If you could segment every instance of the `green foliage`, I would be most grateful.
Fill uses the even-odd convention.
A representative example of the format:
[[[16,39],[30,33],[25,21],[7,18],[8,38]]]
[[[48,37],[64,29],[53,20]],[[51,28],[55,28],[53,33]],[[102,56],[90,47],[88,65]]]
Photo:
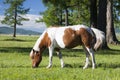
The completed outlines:
[[[49,25],[53,25],[54,22],[56,22],[56,25],[61,25],[61,24],[59,24],[60,23],[60,17],[61,15],[60,15],[60,10],[62,10],[62,25],[64,25],[64,22],[65,22],[65,9],[67,8],[68,9],[69,15],[68,16],[69,25],[75,25],[75,24],[87,24],[88,25],[90,24],[90,1],[89,0],[42,0],[46,7],[48,7],[48,10],[44,12],[43,16],[45,14],[44,18],[45,18],[45,21],[44,22],[48,25],[49,24]],[[119,0],[113,0],[113,10],[115,10],[113,11],[114,12],[114,22],[115,22],[115,28],[117,26],[118,27],[120,26],[119,22],[120,22],[120,1]],[[57,8],[55,10],[53,10],[53,13],[59,12],[59,13],[57,13],[57,15],[54,15],[54,18],[53,18],[53,15],[49,15],[49,13],[48,12],[50,12],[49,10],[52,10],[50,9],[49,5],[54,5],[54,8]],[[51,21],[50,22],[48,20],[51,20],[53,18],[54,20]],[[49,15],[49,17],[46,16],[46,14]],[[97,1],[97,5],[99,0]],[[51,8],[53,8],[52,6]],[[54,18],[56,18],[55,20]],[[55,21],[57,19],[57,21]],[[59,22],[58,22],[59,21]],[[58,23],[58,24],[57,24]]]
[[[120,20],[120,0],[113,0],[113,11],[114,19],[115,27],[120,27],[120,22],[119,24]]]
[[[5,4],[9,5],[10,6],[6,9],[5,10],[5,17],[3,21],[0,21],[4,24],[7,24],[11,26],[14,26],[14,24],[21,25],[22,25],[21,21],[25,21],[30,20],[23,17],[21,16],[25,14],[30,10],[28,9],[24,9],[23,4],[23,2],[26,0],[5,0],[4,3]]]
[[[59,20],[57,14],[58,16],[57,11],[57,10],[53,5],[49,5],[48,9],[44,12],[43,19],[43,20],[46,24],[48,26],[54,25],[58,25],[59,24]]]
[[[48,54],[46,50],[43,54],[43,59],[41,63],[38,68],[33,69],[31,66],[31,61],[29,57],[29,53],[33,46],[35,42],[39,36],[19,36],[13,41],[10,36],[6,36],[0,35],[0,57],[0,79],[3,80],[119,80],[120,78],[120,59],[119,61],[120,55],[120,49],[119,45],[115,46],[113,45],[109,45],[112,50],[108,50],[95,52],[95,55],[97,64],[97,68],[93,70],[91,69],[91,65],[88,69],[84,70],[81,68],[84,66],[85,56],[84,52],[81,47],[78,47],[74,49],[70,49],[68,50],[66,49],[62,50],[63,58],[64,61],[66,65],[65,68],[61,69],[60,67],[60,63],[57,55],[54,52],[53,63],[53,67],[50,69],[46,69],[46,67],[48,64]],[[79,48],[81,49],[78,49]]]
[[[71,8],[73,9],[71,14],[72,14],[71,20],[73,24],[73,25],[78,24],[84,24],[89,25],[89,20],[90,22],[89,17],[90,19],[89,6],[89,1],[88,0],[80,1],[79,0],[76,2],[74,2],[74,0],[73,1],[74,3],[72,4],[78,4],[75,6]]]
[[[65,16],[66,18],[65,11],[67,8],[68,12],[68,17],[69,25],[82,24],[80,23],[85,24],[89,24],[89,16],[90,18],[89,11],[89,1],[87,0],[82,1],[78,0],[43,0],[43,2],[48,9],[44,12],[43,17],[44,15],[43,20],[48,26],[50,25],[54,25],[53,23],[55,23],[55,25],[60,25],[64,25],[65,21]],[[56,13],[58,14],[52,14],[49,12]],[[53,5],[51,8],[50,5]],[[62,20],[62,24],[60,24],[61,22]],[[50,19],[54,19],[55,20],[53,20]],[[51,21],[50,21],[48,20],[52,20]],[[53,9],[55,10],[52,10]]]

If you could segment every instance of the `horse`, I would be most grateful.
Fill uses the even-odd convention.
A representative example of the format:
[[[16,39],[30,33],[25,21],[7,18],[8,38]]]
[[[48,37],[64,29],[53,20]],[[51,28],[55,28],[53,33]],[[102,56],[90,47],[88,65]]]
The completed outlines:
[[[64,62],[62,58],[62,54],[60,50],[61,49],[66,48],[70,49],[75,47],[79,45],[81,45],[83,48],[86,54],[86,61],[84,66],[83,69],[86,69],[88,67],[89,63],[89,56],[91,56],[92,62],[92,68],[93,70],[96,66],[95,58],[94,54],[94,50],[98,50],[104,43],[105,37],[104,32],[101,31],[95,28],[90,28],[84,25],[75,25],[71,26],[57,27],[51,27],[46,29],[41,35],[36,42],[33,48],[30,53],[30,57],[32,61],[32,67],[34,68],[38,67],[40,63],[42,60],[42,54],[45,49],[48,48],[49,52],[49,63],[47,67],[47,68],[51,68],[52,67],[52,63],[53,51],[55,50],[57,53],[59,57],[61,65],[61,69],[62,68],[65,66]]]

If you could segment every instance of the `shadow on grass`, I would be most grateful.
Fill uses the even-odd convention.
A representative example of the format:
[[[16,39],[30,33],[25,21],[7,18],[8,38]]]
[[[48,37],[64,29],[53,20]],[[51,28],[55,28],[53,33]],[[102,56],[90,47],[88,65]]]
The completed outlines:
[[[115,68],[120,68],[120,63],[116,64],[118,63],[110,63],[112,64],[104,63],[100,63],[96,65],[98,66],[95,68],[104,68],[104,69],[108,68],[117,69]],[[65,64],[65,68],[83,68],[84,65],[82,64]],[[92,67],[91,63],[88,68],[92,68]]]
[[[83,68],[83,65],[77,64],[65,64],[64,68]]]
[[[11,65],[13,66],[9,65],[11,66],[7,65],[1,65],[0,68],[12,68],[10,67],[15,68],[30,68],[35,69],[46,68],[48,66],[46,65],[47,66],[43,65],[38,65],[40,66],[36,68],[32,68],[32,66],[31,65],[27,66],[21,65]],[[107,68],[117,69],[115,68],[120,68],[120,64],[116,64],[112,63],[110,64],[104,63],[101,63],[97,64],[96,70],[98,68],[108,69]],[[84,65],[82,64],[65,64],[64,68],[83,68]],[[59,66],[54,65],[50,68],[58,67],[56,68],[62,68]],[[88,65],[90,66],[87,68],[91,68],[92,70],[92,65]]]
[[[109,63],[111,64],[105,63],[100,63],[96,66],[98,67],[109,68],[114,68],[112,69],[116,68],[120,68],[120,63]]]
[[[20,53],[25,53],[23,54],[28,53],[26,54],[30,53],[30,50],[31,52],[32,47],[26,47],[28,48],[20,47],[0,47],[0,52],[3,53],[15,53],[13,52]],[[84,54],[85,56],[85,51],[84,53],[83,49],[61,49],[62,54],[63,56],[72,57],[80,57],[79,54]],[[117,50],[112,49],[108,50],[101,50],[97,52],[95,52],[95,54],[102,55],[109,55],[107,54],[114,55],[120,55],[120,50]],[[43,56],[48,56],[48,49],[47,49],[43,52]],[[57,55],[55,52],[55,50],[53,54],[54,56],[58,56]]]
[[[29,40],[17,39],[5,39],[1,41],[12,41],[23,42],[27,42],[36,41],[34,40]]]
[[[120,55],[120,50],[112,49],[108,49],[110,50],[101,50],[94,53],[102,55],[109,55],[107,54],[114,55]]]
[[[30,52],[32,48],[30,47],[26,48],[16,47],[2,47],[1,49],[0,47],[0,52],[3,53],[26,53]]]
[[[30,66],[20,66],[22,65],[15,66],[3,65],[1,66],[0,67],[1,68],[33,68]]]

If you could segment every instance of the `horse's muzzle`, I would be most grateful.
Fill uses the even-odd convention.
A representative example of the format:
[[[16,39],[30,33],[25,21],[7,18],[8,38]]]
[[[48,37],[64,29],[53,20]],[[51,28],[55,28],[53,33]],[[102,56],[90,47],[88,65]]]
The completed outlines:
[[[32,66],[32,68],[37,68],[39,66]]]

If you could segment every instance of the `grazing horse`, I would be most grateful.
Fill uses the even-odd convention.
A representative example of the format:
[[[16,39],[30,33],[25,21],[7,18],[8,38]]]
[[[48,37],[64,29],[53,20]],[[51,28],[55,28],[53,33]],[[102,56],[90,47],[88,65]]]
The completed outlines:
[[[71,48],[75,47],[79,45],[82,45],[84,50],[86,54],[86,62],[84,67],[82,68],[84,69],[88,67],[89,61],[89,56],[91,56],[92,60],[92,68],[94,69],[96,65],[95,61],[95,57],[94,54],[93,49],[96,50],[100,48],[104,42],[105,36],[104,38],[104,34],[103,32],[99,30],[94,28],[90,28],[84,25],[74,25],[74,26],[58,27],[51,27],[45,30],[41,36],[39,37],[30,53],[30,56],[32,60],[32,66],[33,68],[38,67],[39,64],[42,60],[42,54],[45,49],[48,48],[49,52],[49,63],[47,67],[48,68],[50,68],[52,65],[52,61],[53,51],[56,50],[59,57],[61,64],[62,69],[64,67],[64,63],[62,57],[62,55],[60,49],[63,48]]]

